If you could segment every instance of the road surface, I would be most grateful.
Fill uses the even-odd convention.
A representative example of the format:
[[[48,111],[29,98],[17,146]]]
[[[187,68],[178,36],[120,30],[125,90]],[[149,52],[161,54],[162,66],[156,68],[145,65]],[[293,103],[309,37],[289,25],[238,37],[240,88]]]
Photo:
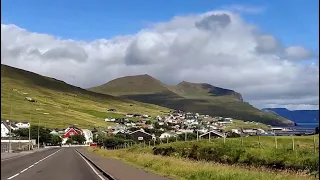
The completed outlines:
[[[17,158],[1,161],[1,179],[26,180],[100,180],[107,179],[91,165],[81,156],[76,152],[74,148],[53,148],[45,151],[37,152]]]

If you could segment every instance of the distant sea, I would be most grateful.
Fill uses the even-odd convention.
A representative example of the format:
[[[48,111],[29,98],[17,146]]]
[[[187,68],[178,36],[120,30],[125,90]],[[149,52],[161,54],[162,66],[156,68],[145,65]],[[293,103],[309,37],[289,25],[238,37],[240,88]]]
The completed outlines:
[[[296,123],[296,126],[292,127],[281,127],[284,128],[289,128],[293,130],[293,132],[298,133],[313,133],[315,132],[315,128],[319,126],[319,123],[315,123],[314,122],[310,123]],[[281,133],[277,134],[280,135],[281,135]],[[284,134],[287,135],[287,133]]]
[[[315,123],[314,122],[310,123],[295,123],[298,125],[294,127],[296,128],[315,128],[319,126],[319,123]]]

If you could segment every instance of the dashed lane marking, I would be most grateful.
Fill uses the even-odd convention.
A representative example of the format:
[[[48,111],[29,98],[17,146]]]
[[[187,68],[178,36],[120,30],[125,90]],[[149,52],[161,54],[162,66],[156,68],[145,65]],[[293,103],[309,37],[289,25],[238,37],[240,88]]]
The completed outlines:
[[[40,162],[50,157],[60,151],[62,149],[59,149],[59,150],[49,155],[44,158],[43,158],[40,160],[31,165],[18,173],[6,179],[10,180],[14,178],[24,172],[31,168]]]

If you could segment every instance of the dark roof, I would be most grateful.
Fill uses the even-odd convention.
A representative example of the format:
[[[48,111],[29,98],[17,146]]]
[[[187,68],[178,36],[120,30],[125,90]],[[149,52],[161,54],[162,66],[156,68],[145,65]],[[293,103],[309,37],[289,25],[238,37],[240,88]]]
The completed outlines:
[[[3,123],[4,125],[8,130],[12,129],[12,127],[11,129],[9,125],[6,121],[2,121],[2,125]]]
[[[16,128],[17,127],[15,123],[11,123],[11,127]]]
[[[207,134],[212,133],[217,135],[221,137],[225,137],[225,135],[223,133],[213,130],[211,131],[210,131],[199,136],[200,137],[207,135]]]
[[[152,136],[151,134],[145,132],[140,129],[135,131],[134,131],[128,134],[130,134],[130,135],[135,133],[139,131],[145,134]]]

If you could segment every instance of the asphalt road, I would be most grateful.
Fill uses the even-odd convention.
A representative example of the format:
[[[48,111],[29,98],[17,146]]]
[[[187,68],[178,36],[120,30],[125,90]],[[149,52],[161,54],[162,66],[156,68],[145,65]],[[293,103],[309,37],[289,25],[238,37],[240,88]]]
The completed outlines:
[[[33,153],[32,154],[1,162],[1,179],[26,180],[87,180],[99,180],[106,179],[85,160],[72,148],[55,148],[44,151]]]

